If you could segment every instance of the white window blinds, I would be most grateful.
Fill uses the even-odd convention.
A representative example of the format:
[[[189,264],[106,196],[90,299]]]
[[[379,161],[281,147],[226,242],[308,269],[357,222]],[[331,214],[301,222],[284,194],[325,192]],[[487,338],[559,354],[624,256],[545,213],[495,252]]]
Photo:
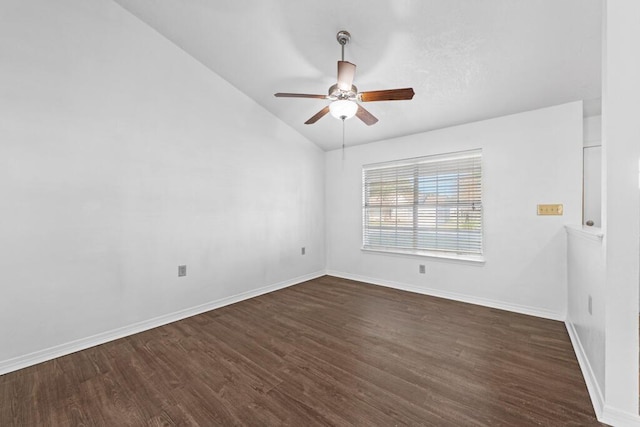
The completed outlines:
[[[482,210],[482,192],[481,149],[451,154],[425,157],[390,163],[370,165],[363,167],[363,248],[368,249],[387,250],[393,252],[434,252],[464,255],[481,255],[483,231]]]

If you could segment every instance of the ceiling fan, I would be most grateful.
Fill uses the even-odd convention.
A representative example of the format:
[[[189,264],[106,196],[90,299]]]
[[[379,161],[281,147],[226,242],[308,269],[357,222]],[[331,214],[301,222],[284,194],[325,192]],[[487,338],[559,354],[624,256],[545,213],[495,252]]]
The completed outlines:
[[[343,30],[338,32],[336,38],[342,49],[342,60],[338,61],[337,83],[330,87],[327,95],[304,94],[298,93],[275,93],[276,97],[327,99],[332,102],[306,121],[305,124],[313,124],[328,113],[343,121],[355,115],[367,125],[373,125],[379,120],[358,103],[363,102],[401,100],[412,100],[415,91],[411,88],[394,89],[373,91],[359,92],[353,84],[353,80],[355,75],[356,65],[344,60],[344,47],[350,40],[351,34]]]

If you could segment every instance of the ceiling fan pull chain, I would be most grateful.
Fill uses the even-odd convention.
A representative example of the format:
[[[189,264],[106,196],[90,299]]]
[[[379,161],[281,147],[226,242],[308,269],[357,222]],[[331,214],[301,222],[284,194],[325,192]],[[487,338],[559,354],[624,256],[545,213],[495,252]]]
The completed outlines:
[[[342,120],[342,160],[344,163],[345,155],[345,118],[343,115]]]

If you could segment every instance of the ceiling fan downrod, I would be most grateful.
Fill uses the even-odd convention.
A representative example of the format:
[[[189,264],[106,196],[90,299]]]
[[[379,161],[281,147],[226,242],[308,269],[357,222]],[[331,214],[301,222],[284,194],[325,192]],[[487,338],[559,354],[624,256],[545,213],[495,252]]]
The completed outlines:
[[[342,30],[337,33],[336,38],[339,44],[341,45],[342,61],[344,61],[344,48],[347,43],[349,43],[351,36],[349,32],[345,30]]]

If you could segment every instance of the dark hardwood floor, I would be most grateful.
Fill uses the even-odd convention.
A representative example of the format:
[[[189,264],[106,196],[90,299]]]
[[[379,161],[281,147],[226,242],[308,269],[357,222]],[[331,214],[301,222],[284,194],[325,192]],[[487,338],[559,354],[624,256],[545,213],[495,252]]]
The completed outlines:
[[[465,426],[598,425],[574,354],[563,323],[325,276],[311,281],[8,374],[0,376],[0,426],[135,425],[289,425],[296,426],[331,425],[391,426],[404,425]]]

